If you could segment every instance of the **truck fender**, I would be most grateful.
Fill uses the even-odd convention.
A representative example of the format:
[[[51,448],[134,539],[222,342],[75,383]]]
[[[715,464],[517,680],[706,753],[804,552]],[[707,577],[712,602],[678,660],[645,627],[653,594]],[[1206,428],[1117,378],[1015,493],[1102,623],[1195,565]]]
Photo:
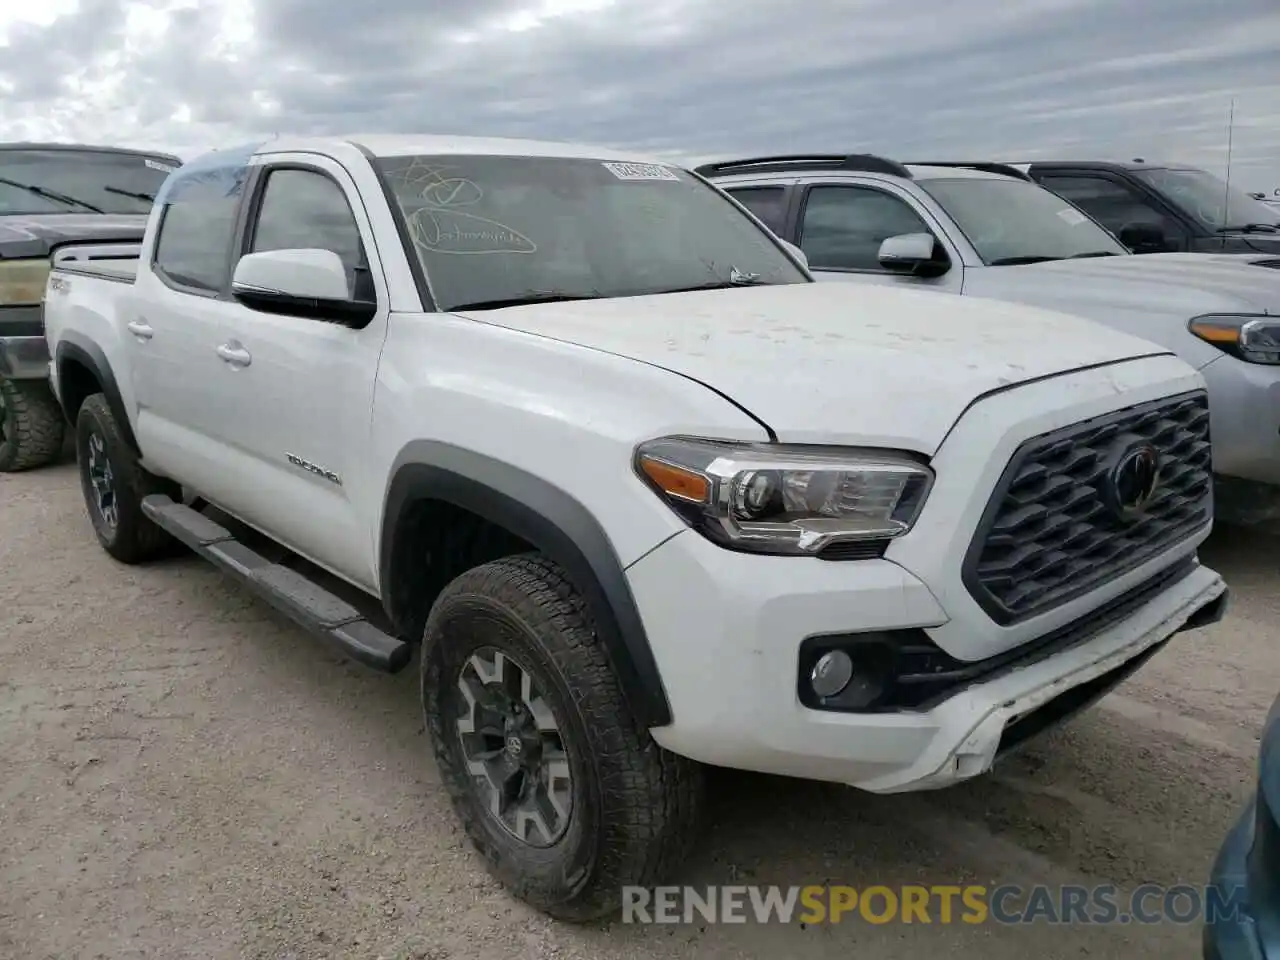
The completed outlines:
[[[439,441],[413,441],[404,448],[394,464],[386,493],[379,553],[379,579],[384,607],[397,623],[401,622],[392,592],[394,565],[410,560],[396,549],[400,520],[416,501],[438,500],[466,510],[515,534],[562,568],[583,595],[636,722],[646,729],[669,724],[673,716],[646,632],[620,560],[602,527],[591,513],[571,495],[548,482],[509,464]]]
[[[79,365],[95,378],[105,396],[109,407],[125,440],[135,453],[141,454],[115,378],[104,351],[95,343],[75,330],[66,330],[57,344],[54,360],[58,374],[58,400],[68,421],[74,426],[81,405],[86,397],[96,391],[79,376],[68,372],[70,365]]]

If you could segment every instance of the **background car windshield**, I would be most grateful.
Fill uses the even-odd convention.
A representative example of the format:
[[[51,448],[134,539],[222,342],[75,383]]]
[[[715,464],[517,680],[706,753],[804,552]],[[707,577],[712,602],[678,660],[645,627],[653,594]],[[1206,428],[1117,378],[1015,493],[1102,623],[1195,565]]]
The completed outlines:
[[[1206,171],[1195,169],[1156,168],[1133,171],[1133,175],[1167,197],[1210,229],[1219,229],[1257,224],[1280,226],[1280,213]]]
[[[463,305],[537,296],[610,297],[651,294],[751,278],[769,284],[808,282],[806,275],[779,248],[774,240],[722,195],[685,172],[663,165],[606,162],[594,159],[458,155],[396,157],[379,160],[402,213],[415,252],[423,266],[439,310],[451,310]]]
[[[151,200],[175,165],[171,158],[139,154],[96,151],[22,149],[18,150],[0,150],[0,215],[24,214],[29,215],[78,213],[149,214],[152,204]]]
[[[1111,234],[1071,204],[1047,189],[1021,180],[986,178],[944,178],[920,181],[920,186],[934,198],[957,224],[986,264],[1033,258],[1062,259],[1084,255],[1107,253],[1127,255],[1129,251]]]

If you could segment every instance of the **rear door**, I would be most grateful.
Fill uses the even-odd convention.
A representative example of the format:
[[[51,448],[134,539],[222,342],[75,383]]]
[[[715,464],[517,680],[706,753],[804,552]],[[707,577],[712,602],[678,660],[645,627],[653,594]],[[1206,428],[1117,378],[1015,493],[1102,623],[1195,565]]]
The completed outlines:
[[[199,178],[181,182],[160,200],[156,238],[147,261],[140,264],[134,295],[121,301],[131,379],[137,408],[137,436],[152,466],[187,483],[219,488],[226,465],[217,439],[225,433],[221,367],[216,354],[221,322],[230,306],[229,279],[231,250],[247,172],[242,165],[208,171]]]
[[[376,582],[372,534],[353,504],[379,501],[383,492],[368,460],[373,398],[379,361],[387,330],[389,296],[368,216],[352,177],[337,161],[310,154],[272,155],[256,174],[238,254],[280,249],[323,248],[336,252],[347,267],[352,298],[378,302],[375,319],[358,329],[302,312],[292,315],[261,312],[234,302],[221,327],[223,395],[226,399],[225,444],[241,478],[225,506],[298,552],[361,586],[372,588]]]

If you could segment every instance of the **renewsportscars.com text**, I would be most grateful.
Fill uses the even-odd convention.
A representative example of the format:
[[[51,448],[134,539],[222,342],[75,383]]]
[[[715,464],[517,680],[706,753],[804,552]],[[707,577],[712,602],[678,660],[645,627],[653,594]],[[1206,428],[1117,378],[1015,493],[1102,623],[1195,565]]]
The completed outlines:
[[[997,886],[965,885],[850,886],[836,885],[781,886],[623,887],[622,918],[625,923],[778,923],[829,924],[847,922],[886,923],[961,924],[1195,924],[1231,921],[1244,902],[1243,890],[1188,885],[1160,886],[1149,883],[1126,893],[1115,885],[1058,886],[1002,884]]]

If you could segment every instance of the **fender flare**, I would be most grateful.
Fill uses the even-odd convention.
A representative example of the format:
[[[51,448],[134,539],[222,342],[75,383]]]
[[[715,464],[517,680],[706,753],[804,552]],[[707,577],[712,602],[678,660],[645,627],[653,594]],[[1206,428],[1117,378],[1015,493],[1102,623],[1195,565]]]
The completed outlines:
[[[59,383],[58,398],[66,419],[74,426],[78,410],[69,409],[66,400],[67,393],[64,373],[66,361],[74,361],[93,373],[101,387],[112,414],[123,437],[135,453],[140,453],[115,377],[105,354],[97,344],[78,332],[69,330],[64,332],[56,347],[55,360]]]
[[[620,560],[601,525],[582,504],[558,487],[509,464],[443,442],[413,441],[404,448],[393,465],[385,499],[379,554],[379,579],[384,607],[396,622],[400,622],[392,594],[393,566],[397,562],[396,541],[401,519],[412,504],[424,500],[438,500],[463,508],[516,534],[561,567],[581,591],[636,722],[646,729],[669,724],[673,715],[646,632]]]

